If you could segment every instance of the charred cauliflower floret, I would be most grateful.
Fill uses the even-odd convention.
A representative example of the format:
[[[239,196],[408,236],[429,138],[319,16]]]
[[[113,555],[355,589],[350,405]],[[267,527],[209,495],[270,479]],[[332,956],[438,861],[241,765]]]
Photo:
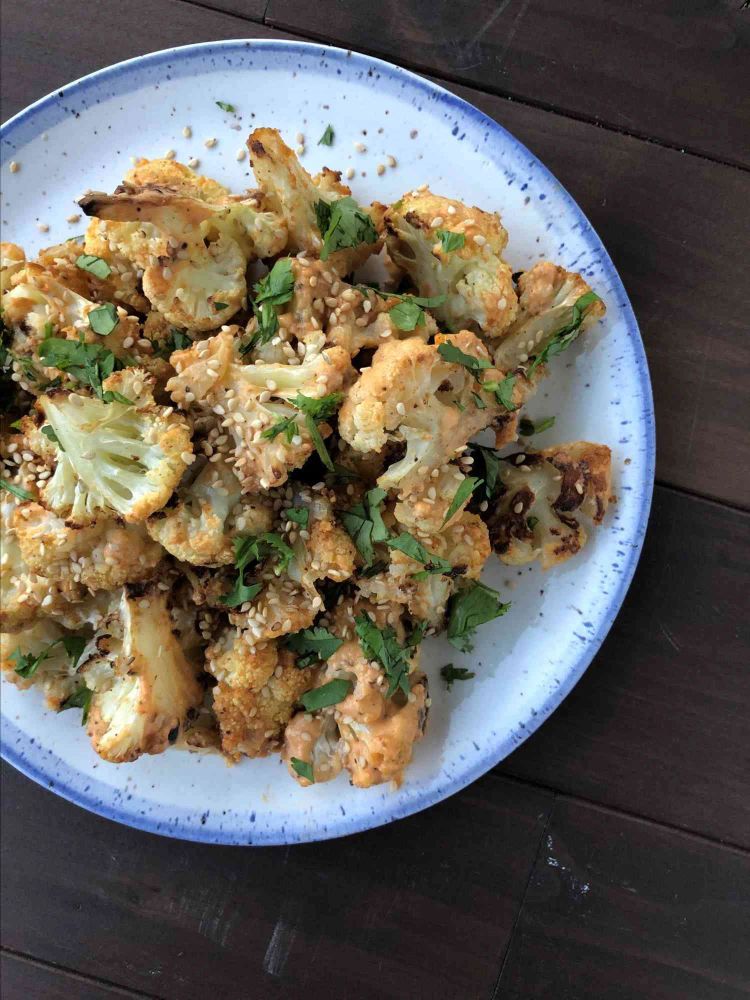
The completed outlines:
[[[13,514],[12,524],[22,557],[31,571],[62,587],[72,588],[78,583],[92,591],[116,589],[127,583],[142,582],[151,578],[164,555],[160,545],[150,539],[142,525],[121,523],[103,516],[91,525],[75,526],[37,503],[23,503]]]
[[[259,186],[267,198],[269,205],[283,217],[288,229],[288,249],[292,252],[304,251],[326,261],[340,276],[352,272],[381,247],[371,216],[351,199],[351,190],[340,182],[340,174],[326,169],[315,177],[309,175],[275,129],[260,128],[252,132],[247,141],[251,163]]]
[[[271,642],[260,643],[251,648],[236,631],[229,629],[206,651],[206,667],[219,682],[213,691],[213,709],[219,724],[223,752],[230,758],[265,756],[279,749],[284,729],[300,696],[312,686],[314,672],[310,669],[300,669],[295,666],[293,654]]]
[[[310,783],[294,766],[292,758],[312,764],[316,780],[326,780],[335,776],[341,766],[348,770],[352,785],[363,788],[389,781],[401,782],[404,770],[411,759],[414,745],[423,735],[427,712],[426,705],[427,689],[425,677],[414,669],[406,682],[408,696],[400,689],[389,697],[387,679],[378,665],[366,657],[359,643],[352,641],[344,644],[330,657],[315,687],[321,687],[334,681],[348,681],[350,691],[336,704],[320,710],[321,719],[332,716],[339,730],[340,740],[334,744],[330,722],[310,729],[304,713],[294,718],[287,727],[283,755],[292,776],[304,783]],[[310,732],[310,749],[305,753],[301,745],[306,742],[302,732]],[[301,759],[295,751],[304,753]],[[328,760],[324,752],[329,748]]]
[[[165,188],[154,186],[145,188],[126,188],[113,196],[90,191],[79,203],[84,212],[101,220],[128,224],[128,228],[108,231],[106,235],[116,251],[125,255],[143,269],[142,281],[144,293],[153,306],[175,325],[196,331],[215,329],[230,319],[242,306],[247,294],[245,275],[247,261],[239,245],[229,236],[221,235],[212,243],[201,236],[201,226],[213,217],[212,207],[203,202]]]
[[[202,702],[203,690],[173,631],[174,624],[168,610],[166,593],[155,584],[145,588],[125,587],[117,611],[104,622],[97,639],[98,656],[89,661],[83,673],[86,685],[93,691],[88,716],[88,731],[94,750],[104,759],[114,763],[132,762],[143,754],[159,754],[167,748],[170,733],[184,723],[187,713]]]
[[[273,522],[273,514],[270,501],[263,497],[242,494],[240,482],[225,462],[208,463],[204,464],[193,481],[181,485],[177,490],[176,503],[157,512],[149,518],[146,526],[149,534],[177,559],[202,566],[230,565],[234,559],[232,537],[240,530],[246,534],[257,535],[270,530]]]
[[[190,432],[184,417],[154,403],[148,377],[135,368],[109,376],[103,383],[104,399],[109,392],[117,395],[111,402],[63,390],[55,390],[37,399],[37,410],[51,428],[56,439],[48,444],[54,471],[41,491],[41,501],[48,508],[76,524],[87,524],[104,512],[118,515],[128,522],[142,521],[166,503],[193,457]]]
[[[40,574],[31,569],[24,559],[15,526],[18,508],[16,501],[4,492],[0,496],[0,629],[13,632],[23,628],[45,615],[66,608],[70,602],[79,600],[83,595],[83,587],[72,579],[54,583],[45,575]]]
[[[171,360],[178,374],[166,385],[175,403],[187,412],[212,421],[221,431],[214,439],[215,452],[223,455],[241,482],[244,491],[253,493],[283,484],[291,470],[302,466],[316,446],[306,415],[299,407],[301,396],[309,402],[336,393],[348,379],[351,368],[348,356],[341,348],[325,349],[305,366],[265,365],[242,365],[238,350],[239,340],[232,328],[227,329],[187,350],[175,352]],[[329,426],[323,422],[316,425],[322,438],[331,432]]]
[[[74,635],[49,619],[44,619],[17,634],[0,633],[0,667],[5,678],[21,689],[39,688],[45,696],[47,707],[59,711],[65,702],[81,684],[79,673],[89,657],[95,652],[91,639],[93,631],[90,627]]]
[[[407,445],[404,457],[390,466],[378,479],[378,485],[387,489],[411,490],[431,472],[456,456],[471,437],[507,412],[486,391],[480,396],[477,380],[463,364],[444,361],[438,350],[439,343],[450,342],[463,352],[489,365],[487,351],[474,334],[464,331],[452,337],[437,337],[437,344],[426,344],[415,338],[384,343],[374,355],[371,367],[363,372],[348,394],[339,414],[339,433],[357,451],[381,451],[390,441]],[[483,372],[484,378],[497,380],[502,375],[488,366]],[[474,397],[479,396],[481,408]]]
[[[494,353],[494,364],[506,372],[522,365],[528,370],[545,361],[565,348],[579,333],[605,314],[605,305],[580,275],[547,261],[536,264],[518,278],[519,308],[516,320],[505,332]]]
[[[611,491],[611,455],[609,447],[585,442],[575,442],[549,448],[537,453],[519,453],[503,459],[500,474],[502,493],[486,516],[493,546],[502,561],[514,566],[539,559],[546,570],[580,552],[588,537],[580,518],[591,524],[601,524],[607,509]]]
[[[148,312],[149,304],[139,287],[139,274],[132,264],[123,259],[110,258],[105,244],[103,258],[83,235],[79,241],[72,240],[39,251],[37,262],[64,285],[84,298],[100,303],[115,300],[122,302],[139,312]],[[92,257],[97,259],[92,271]]]
[[[510,268],[501,257],[507,242],[507,234],[496,214],[468,207],[460,202],[432,194],[428,189],[408,193],[386,211],[384,219],[387,233],[387,247],[390,258],[408,274],[422,297],[445,296],[445,302],[432,308],[436,318],[451,330],[472,329],[493,338],[501,335],[514,319],[517,311],[517,300]]]

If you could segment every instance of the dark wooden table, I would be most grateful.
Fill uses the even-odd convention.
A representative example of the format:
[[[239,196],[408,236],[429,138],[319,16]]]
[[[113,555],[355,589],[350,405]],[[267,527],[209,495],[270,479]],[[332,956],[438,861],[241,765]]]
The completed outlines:
[[[598,657],[574,692],[541,730],[500,766],[461,794],[417,817],[347,840],[283,849],[236,849],[180,843],[133,831],[83,812],[5,767],[2,800],[3,978],[4,998],[102,998],[114,995],[207,998],[409,998],[722,1000],[750,995],[750,645],[748,641],[750,412],[748,408],[750,323],[750,12],[741,0],[471,0],[36,0],[6,0],[2,7],[2,119],[66,81],[113,62],[170,45],[234,37],[302,37],[371,52],[437,78],[504,124],[543,159],[579,201],[609,249],[630,293],[646,343],[656,399],[658,448],[657,485],[645,551],[628,599]]]

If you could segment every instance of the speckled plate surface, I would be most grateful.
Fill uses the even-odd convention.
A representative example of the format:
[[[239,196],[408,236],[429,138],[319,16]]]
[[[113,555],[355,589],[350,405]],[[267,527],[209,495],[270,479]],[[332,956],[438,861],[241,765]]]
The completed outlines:
[[[579,208],[546,168],[502,127],[465,102],[421,78],[379,60],[326,47],[293,42],[237,40],[173,49],[116,65],[71,84],[31,106],[8,123],[2,131],[3,235],[31,251],[80,233],[84,227],[67,221],[83,188],[113,189],[130,165],[130,156],[156,157],[173,148],[181,161],[200,158],[200,170],[240,190],[253,183],[247,160],[235,158],[249,130],[258,124],[278,127],[293,146],[300,131],[306,138],[305,167],[355,168],[352,188],[361,201],[390,201],[425,181],[436,191],[500,212],[510,235],[508,258],[516,271],[544,255],[583,273],[609,306],[606,320],[562,356],[530,407],[531,416],[557,415],[556,427],[540,436],[540,446],[577,438],[604,442],[613,449],[616,504],[581,556],[544,575],[538,568],[511,569],[492,560],[485,578],[514,604],[507,616],[481,629],[474,653],[462,656],[441,640],[430,640],[423,652],[433,700],[430,725],[401,789],[353,790],[343,778],[302,791],[286,775],[277,757],[228,768],[219,757],[173,752],[121,766],[106,765],[93,753],[74,713],[49,714],[36,692],[22,693],[2,683],[2,742],[4,758],[42,785],[103,816],[153,832],[208,842],[258,845],[309,841],[353,833],[414,813],[461,789],[508,755],[555,709],[587,668],[616,615],[633,574],[645,532],[654,475],[654,426],[649,376],[639,332],[625,292],[606,251]],[[437,671],[447,661],[474,669],[477,679],[446,692]],[[315,144],[329,122],[337,134],[332,148]],[[376,169],[391,154],[398,164],[378,176]],[[238,114],[222,113],[215,101],[235,104]]]

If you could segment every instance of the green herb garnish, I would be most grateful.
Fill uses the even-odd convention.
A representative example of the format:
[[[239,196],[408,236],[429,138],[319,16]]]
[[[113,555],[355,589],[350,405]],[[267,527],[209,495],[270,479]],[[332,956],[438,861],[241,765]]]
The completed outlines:
[[[453,596],[449,607],[447,636],[451,644],[463,652],[469,652],[473,647],[474,632],[478,626],[505,614],[510,607],[510,603],[502,603],[497,592],[481,582],[472,581]]]
[[[87,254],[83,254],[78,256],[75,263],[78,268],[85,271],[102,280],[106,279],[111,275],[112,270],[109,264],[104,260],[98,256]]]
[[[92,697],[94,692],[84,683],[75,690],[68,698],[64,700],[60,706],[60,712],[72,708],[82,708],[82,712],[81,725],[85,725],[88,719]]]
[[[490,502],[499,491],[502,484],[500,479],[501,461],[500,457],[493,449],[477,444],[473,444],[469,446],[470,453],[474,460],[473,470],[481,474],[481,485],[476,486],[477,497]]]
[[[385,697],[391,697],[399,688],[408,696],[410,689],[408,678],[411,651],[421,640],[424,633],[421,627],[412,634],[404,648],[397,642],[395,631],[389,626],[380,628],[371,621],[367,615],[362,614],[355,617],[355,628],[363,650],[368,659],[375,659],[381,666],[390,683]]]
[[[0,476],[0,489],[4,489],[21,500],[32,500],[33,498],[32,494],[31,494],[21,487],[8,481],[8,480]]]
[[[514,411],[518,408],[513,399],[513,392],[516,381],[516,375],[507,375],[504,379],[497,381],[487,381],[482,384],[482,388],[486,391],[493,393],[497,402],[510,412]]]
[[[54,367],[65,373],[85,386],[91,388],[97,397],[105,402],[131,402],[119,393],[103,390],[103,381],[116,370],[121,370],[124,366],[111,351],[99,344],[87,344],[82,339],[77,341],[53,337],[48,337],[40,344],[38,352],[40,359],[46,367]]]
[[[251,305],[257,321],[257,329],[248,342],[242,345],[240,353],[244,354],[256,347],[268,343],[278,331],[279,326],[277,312],[277,307],[291,301],[294,289],[294,277],[291,258],[287,257],[277,261],[269,272],[254,285],[255,297]]]
[[[334,252],[343,249],[376,242],[377,232],[369,214],[362,209],[352,197],[348,196],[332,202],[318,201],[315,206],[317,225],[323,240],[320,259],[324,261]]]
[[[102,336],[105,336],[112,332],[119,324],[119,318],[116,307],[111,303],[105,303],[105,304],[89,312],[88,317],[90,328],[96,333]]]
[[[398,536],[387,540],[388,547],[400,551],[412,559],[423,564],[425,569],[412,575],[415,580],[425,579],[430,575],[443,575],[451,572],[453,564],[430,551],[409,533],[403,532]]]
[[[290,760],[292,767],[297,774],[311,783],[315,783],[313,768],[311,763],[301,760],[295,757],[291,757]]]
[[[237,109],[231,104],[226,102],[220,101],[215,102],[219,108],[228,113],[234,113]]]
[[[228,308],[228,304],[224,302],[214,301],[213,305],[215,310],[216,311],[220,311],[224,310]]]
[[[444,252],[449,253],[462,248],[465,246],[466,238],[464,233],[458,233],[449,231],[442,229],[437,229],[436,234],[440,240]]]
[[[316,663],[327,660],[343,645],[343,641],[331,633],[326,627],[312,627],[287,636],[283,644],[297,654],[296,664],[297,668],[304,668]]]
[[[293,550],[275,533],[268,532],[257,536],[241,535],[233,539],[235,565],[237,572],[237,577],[233,588],[230,593],[219,599],[222,604],[228,607],[236,607],[254,599],[262,589],[262,584],[257,582],[245,583],[245,572],[248,565],[273,557],[275,561],[275,571],[278,576],[287,568],[294,555]]]
[[[536,434],[541,433],[554,426],[556,418],[553,416],[535,422],[527,418],[522,418],[519,423],[519,433],[523,436],[530,436]]]
[[[48,658],[55,647],[62,644],[71,661],[71,667],[74,671],[86,646],[86,640],[77,636],[66,636],[51,642],[39,653],[35,656],[30,653],[23,654],[19,647],[15,649],[10,658],[16,662],[15,672],[20,676],[26,679],[33,677],[42,662]]]
[[[60,448],[61,451],[65,451],[63,446],[53,428],[50,425],[46,424],[41,428],[41,433]]]
[[[476,677],[475,673],[470,671],[466,668],[456,668],[451,664],[447,664],[441,668],[441,675],[445,681],[448,690],[450,691],[455,681],[465,681]]]
[[[306,712],[311,712],[337,704],[346,698],[352,690],[352,682],[344,679],[335,679],[305,693],[299,698]]]
[[[596,302],[601,301],[598,295],[594,291],[589,291],[577,299],[572,308],[572,317],[570,321],[554,334],[552,338],[543,349],[533,360],[528,369],[529,376],[542,364],[546,364],[550,358],[564,351],[577,337],[587,309]]]
[[[387,495],[387,491],[377,487],[366,492],[363,502],[357,504],[349,510],[340,512],[341,521],[367,565],[372,565],[374,558],[374,550],[373,543],[385,541],[390,535],[383,521],[380,506]]]
[[[451,342],[444,342],[438,345],[438,353],[447,363],[459,364],[466,368],[473,375],[475,379],[480,380],[484,370],[492,367],[491,362],[486,359],[476,357],[466,353]]]
[[[304,415],[306,426],[318,454],[325,467],[331,472],[335,471],[335,466],[329,454],[317,424],[330,418],[336,413],[345,395],[341,392],[334,392],[320,398],[314,398],[299,394],[291,401]]]
[[[447,524],[453,516],[459,509],[482,483],[481,479],[474,477],[466,477],[459,485],[443,521],[443,525]]]
[[[332,146],[335,134],[332,125],[329,124],[326,128],[320,139],[318,141],[318,145]]]
[[[282,511],[282,517],[288,521],[299,525],[304,528],[307,527],[309,520],[309,510],[306,508],[289,508]]]

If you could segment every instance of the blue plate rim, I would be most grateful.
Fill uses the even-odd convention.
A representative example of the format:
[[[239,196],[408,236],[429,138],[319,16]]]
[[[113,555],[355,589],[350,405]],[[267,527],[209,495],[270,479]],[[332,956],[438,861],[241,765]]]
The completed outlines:
[[[168,825],[93,799],[75,787],[73,781],[52,780],[42,767],[37,767],[2,740],[0,756],[20,772],[67,800],[101,817],[150,833],[201,843],[247,846],[277,846],[331,839],[364,831],[411,816],[455,794],[491,770],[524,742],[562,702],[581,678],[604,641],[629,589],[643,546],[653,494],[656,446],[653,396],[647,360],[639,328],[622,281],[604,245],[579,205],[544,163],[501,124],[446,88],[385,60],[335,46],[291,40],[246,38],[197,43],[155,51],[108,66],[63,85],[17,113],[0,127],[0,140],[10,144],[14,133],[41,111],[49,110],[73,92],[80,94],[106,80],[112,80],[145,63],[152,65],[239,47],[245,51],[251,46],[270,51],[281,49],[359,64],[366,70],[374,68],[384,74],[404,78],[424,94],[439,94],[444,104],[455,109],[456,113],[482,123],[534,163],[536,169],[551,183],[579,222],[581,233],[595,244],[603,267],[618,298],[628,336],[634,347],[637,372],[644,406],[641,417],[646,446],[640,508],[637,521],[637,538],[631,540],[630,556],[597,630],[563,680],[524,727],[521,738],[509,735],[459,776],[449,778],[434,789],[392,808],[351,820],[341,817],[311,838],[284,828],[267,833],[257,830],[241,839],[228,830],[208,828],[193,822],[176,821]],[[75,776],[81,773],[63,764]]]

